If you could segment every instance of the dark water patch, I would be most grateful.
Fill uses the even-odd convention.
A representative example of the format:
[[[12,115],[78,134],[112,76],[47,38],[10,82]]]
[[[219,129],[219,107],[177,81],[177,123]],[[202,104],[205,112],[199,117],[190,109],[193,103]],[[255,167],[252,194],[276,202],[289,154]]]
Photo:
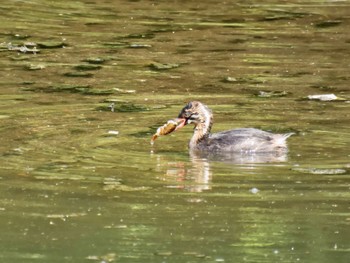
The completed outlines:
[[[97,57],[92,57],[90,58],[84,59],[83,61],[88,63],[91,64],[103,64],[109,59]]]
[[[37,82],[31,81],[24,81],[19,84],[23,85],[27,85],[25,86],[29,85],[27,86],[35,84]]]
[[[148,67],[153,70],[160,71],[174,69],[180,67],[180,64],[174,63],[166,63],[152,62]]]
[[[236,38],[228,41],[230,42],[228,43],[235,44],[242,44],[247,42],[248,41],[250,40],[247,38]]]
[[[195,47],[191,48],[187,46],[185,47],[181,47],[175,52],[178,54],[185,55],[190,54],[194,52],[195,52]]]
[[[61,85],[57,85],[45,87],[32,87],[24,88],[21,90],[26,91],[40,92],[53,93],[75,93],[85,95],[110,95],[115,93],[115,90],[111,89],[95,88],[89,85],[74,85],[65,84]]]
[[[65,75],[64,76],[68,77],[77,78],[89,78],[93,77],[93,74],[92,73],[80,72],[68,72],[63,74]]]
[[[312,85],[309,87],[323,91],[333,91],[337,90],[337,88],[333,86],[327,85],[317,84],[319,85],[314,84],[316,85]]]
[[[343,23],[342,22],[341,20],[325,20],[327,21],[323,21],[316,23],[315,22],[315,27],[320,28],[325,28],[334,27],[339,25]]]
[[[52,49],[63,48],[67,46],[68,46],[68,44],[64,42],[56,41],[46,41],[44,42],[37,42],[37,46],[44,49]]]
[[[98,70],[102,68],[103,67],[99,65],[87,64],[82,64],[74,66],[74,69],[82,71],[89,71]]]
[[[298,72],[293,72],[283,73],[282,76],[286,78],[290,78],[288,77],[292,78],[304,76],[308,75],[312,75],[314,73],[310,71],[296,71]]]
[[[264,16],[261,20],[261,21],[265,21],[270,22],[268,21],[283,20],[293,20],[306,17],[306,16],[310,16],[313,14],[305,12],[291,11],[287,9],[266,9],[266,12],[271,13],[271,14]]]

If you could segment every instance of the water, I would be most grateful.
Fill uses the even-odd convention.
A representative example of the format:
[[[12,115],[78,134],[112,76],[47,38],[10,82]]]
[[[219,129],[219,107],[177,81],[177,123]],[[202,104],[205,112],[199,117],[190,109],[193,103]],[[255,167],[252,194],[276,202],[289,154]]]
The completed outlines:
[[[166,262],[347,262],[350,254],[349,167],[349,42],[349,1],[268,2],[227,2],[205,1],[199,2],[101,1],[34,1],[10,1],[1,5],[1,38],[0,121],[1,125],[0,164],[1,262]],[[217,158],[209,159],[188,155],[187,144],[193,130],[188,128],[158,139],[152,147],[149,140],[156,128],[176,116],[186,102],[193,99],[201,100],[214,110],[214,132],[237,127],[254,127],[277,132],[296,132],[289,140],[290,152],[285,160],[267,160],[239,157],[230,160]],[[335,94],[340,100],[324,102],[305,99],[308,95]],[[114,102],[114,111],[109,107]]]

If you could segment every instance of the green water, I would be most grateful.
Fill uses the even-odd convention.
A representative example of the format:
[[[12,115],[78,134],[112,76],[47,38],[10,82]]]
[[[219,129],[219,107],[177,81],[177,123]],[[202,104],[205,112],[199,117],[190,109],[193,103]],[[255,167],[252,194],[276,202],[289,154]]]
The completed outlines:
[[[7,1],[0,6],[0,64],[2,71],[0,82],[0,262],[318,262],[348,262],[350,255],[349,101],[350,21],[350,1],[344,1],[264,1],[200,1]],[[158,126],[175,117],[187,102],[195,99],[206,103],[214,112],[214,131],[243,127],[254,127],[277,132],[296,132],[294,136],[288,139],[290,152],[284,160],[276,160],[237,156],[231,159],[208,159],[188,155],[187,144],[192,132],[190,127],[158,139],[152,147],[149,140]],[[308,95],[334,94],[341,99],[334,101],[317,101],[305,99]],[[114,111],[109,107],[114,102]]]

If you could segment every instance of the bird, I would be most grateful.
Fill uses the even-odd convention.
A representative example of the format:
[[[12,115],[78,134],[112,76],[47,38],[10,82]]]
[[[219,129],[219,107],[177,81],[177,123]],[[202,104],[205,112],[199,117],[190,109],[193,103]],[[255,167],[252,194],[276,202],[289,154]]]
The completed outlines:
[[[206,153],[242,153],[246,154],[263,153],[284,154],[288,152],[286,140],[295,133],[287,133],[281,134],[273,133],[254,128],[239,128],[215,133],[211,133],[211,129],[213,125],[213,114],[209,107],[199,101],[191,101],[181,110],[176,121],[180,124],[175,128],[177,130],[189,124],[194,124],[194,131],[192,137],[189,142],[189,148],[191,152]]]

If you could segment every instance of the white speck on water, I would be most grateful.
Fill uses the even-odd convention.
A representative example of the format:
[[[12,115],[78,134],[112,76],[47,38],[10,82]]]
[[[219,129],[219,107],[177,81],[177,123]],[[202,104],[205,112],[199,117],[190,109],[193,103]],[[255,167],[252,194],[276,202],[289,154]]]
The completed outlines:
[[[249,191],[253,194],[257,194],[259,191],[259,189],[254,187],[255,188],[251,188]]]
[[[118,135],[119,133],[119,131],[111,130],[107,132],[109,133],[108,134],[114,135]]]

